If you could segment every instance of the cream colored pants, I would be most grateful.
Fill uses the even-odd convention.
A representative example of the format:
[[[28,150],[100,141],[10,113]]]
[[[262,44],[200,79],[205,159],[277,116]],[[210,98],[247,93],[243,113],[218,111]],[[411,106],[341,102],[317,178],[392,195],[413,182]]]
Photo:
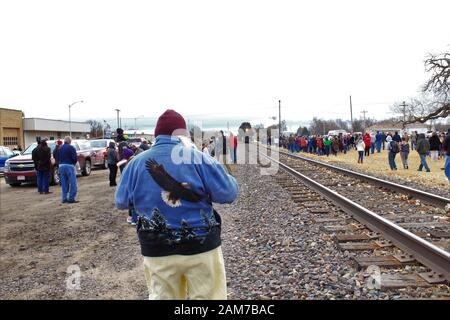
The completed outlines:
[[[223,257],[221,247],[210,251],[194,255],[176,255],[160,257],[144,257],[144,271],[149,293],[149,300],[179,300],[188,298],[192,300],[223,300],[227,299],[226,277]]]

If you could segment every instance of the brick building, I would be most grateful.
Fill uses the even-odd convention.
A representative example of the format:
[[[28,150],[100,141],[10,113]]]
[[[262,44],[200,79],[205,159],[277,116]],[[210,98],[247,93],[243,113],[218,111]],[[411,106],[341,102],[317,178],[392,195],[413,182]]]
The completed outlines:
[[[25,147],[24,141],[23,130],[23,119],[24,115],[21,110],[8,109],[4,108],[0,108],[0,145],[6,146],[12,149],[19,146],[23,148]]]

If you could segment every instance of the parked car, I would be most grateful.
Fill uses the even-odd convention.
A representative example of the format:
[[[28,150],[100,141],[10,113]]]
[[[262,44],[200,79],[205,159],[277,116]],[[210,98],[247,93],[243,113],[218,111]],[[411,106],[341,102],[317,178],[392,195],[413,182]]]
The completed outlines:
[[[130,143],[136,146],[137,147],[139,147],[143,141],[147,140],[146,139],[137,137],[133,138],[129,138],[127,141],[127,143]]]
[[[99,166],[102,168],[107,168],[106,160],[107,148],[108,147],[110,142],[115,140],[107,139],[98,139],[94,140],[90,140],[89,142],[91,150],[91,157],[92,165],[95,166]]]
[[[0,147],[0,173],[4,172],[5,164],[7,160],[11,158],[16,156],[16,154],[7,147],[1,146]]]
[[[5,165],[4,176],[6,183],[12,186],[19,186],[23,183],[30,182],[36,182],[36,174],[32,157],[32,151],[37,147],[38,143],[33,143],[20,155],[6,161]],[[92,166],[91,161],[91,151],[89,142],[86,140],[73,140],[72,145],[77,149],[78,161],[76,165],[77,173],[86,176],[90,175]],[[55,165],[55,161],[52,155],[51,161],[51,184],[54,185],[59,183],[58,169]],[[52,154],[54,150],[56,146],[56,141],[50,140],[47,143],[51,150]]]

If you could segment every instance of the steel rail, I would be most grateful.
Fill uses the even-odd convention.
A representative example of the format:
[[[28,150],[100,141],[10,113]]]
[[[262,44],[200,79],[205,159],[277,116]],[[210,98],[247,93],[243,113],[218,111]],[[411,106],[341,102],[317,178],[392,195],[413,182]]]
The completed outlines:
[[[322,185],[310,178],[269,156],[263,154],[261,155],[278,164],[282,169],[338,206],[345,212],[349,214],[372,231],[382,234],[384,238],[391,241],[394,245],[411,255],[418,261],[435,272],[442,275],[450,283],[450,253],[421,238],[407,230],[386,219],[341,195],[333,190]]]
[[[307,158],[302,156],[291,154],[287,152],[263,146],[269,150],[273,151],[295,158],[299,159],[322,166],[366,181],[377,185],[381,187],[387,188],[401,193],[407,194],[413,197],[421,200],[427,203],[435,205],[441,208],[445,208],[450,202],[450,198],[448,198],[413,188],[389,181],[385,180],[361,173],[338,167],[316,160]]]

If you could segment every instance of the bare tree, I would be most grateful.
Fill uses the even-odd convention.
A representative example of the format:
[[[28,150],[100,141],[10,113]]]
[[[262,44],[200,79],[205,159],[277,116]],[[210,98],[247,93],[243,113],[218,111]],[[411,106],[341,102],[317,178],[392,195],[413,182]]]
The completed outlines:
[[[404,119],[401,120],[405,125],[411,123],[417,122],[424,123],[430,120],[449,117],[450,115],[450,52],[439,54],[430,54],[425,61],[426,72],[430,73],[430,78],[424,85],[422,90],[423,94],[416,98],[411,99],[410,102],[406,108],[398,104],[394,105],[391,109],[395,112],[403,115]]]
[[[102,123],[98,121],[91,119],[87,121],[90,125],[90,137],[93,138],[100,138],[103,136],[104,132],[104,127]]]

